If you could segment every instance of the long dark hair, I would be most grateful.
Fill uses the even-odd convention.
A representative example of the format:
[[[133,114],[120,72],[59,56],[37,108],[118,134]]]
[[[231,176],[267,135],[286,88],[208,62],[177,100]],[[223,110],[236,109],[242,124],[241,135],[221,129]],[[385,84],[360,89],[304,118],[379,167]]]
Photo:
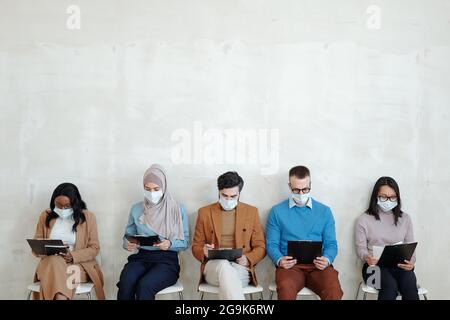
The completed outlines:
[[[366,211],[367,214],[375,216],[376,220],[380,220],[378,209],[378,192],[382,186],[388,186],[392,188],[395,192],[397,196],[398,205],[393,209],[394,222],[396,226],[400,217],[402,217],[403,212],[401,209],[401,200],[399,187],[397,183],[393,178],[389,177],[381,177],[376,181],[370,200],[369,207]]]
[[[57,213],[56,214],[54,210],[55,206],[55,199],[60,196],[65,196],[69,198],[73,211],[73,217],[74,221],[73,230],[75,232],[78,225],[86,220],[83,210],[87,209],[86,203],[82,199],[78,189],[74,184],[70,183],[63,183],[57,186],[52,195],[50,203],[50,207],[52,211],[47,215],[45,223],[48,229],[51,220],[59,217]]]

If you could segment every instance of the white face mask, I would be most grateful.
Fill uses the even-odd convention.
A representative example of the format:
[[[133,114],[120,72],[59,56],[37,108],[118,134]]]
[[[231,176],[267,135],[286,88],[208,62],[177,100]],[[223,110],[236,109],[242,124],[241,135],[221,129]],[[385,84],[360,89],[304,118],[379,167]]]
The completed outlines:
[[[234,209],[237,205],[238,203],[238,199],[232,199],[228,200],[220,196],[219,198],[219,202],[222,207],[225,211],[229,211]]]
[[[55,206],[54,210],[53,211],[58,214],[58,216],[62,218],[62,219],[66,219],[72,216],[73,214],[73,208],[63,209],[61,209]]]
[[[144,194],[145,198],[149,200],[152,204],[158,204],[161,199],[163,195],[163,194],[162,190],[152,192],[144,189]]]
[[[291,196],[292,200],[299,206],[305,206],[308,202],[310,198],[310,193],[304,194],[293,194],[292,192]]]
[[[378,203],[377,203],[379,207],[380,207],[382,211],[387,212],[391,211],[392,210],[396,207],[397,207],[398,203],[397,201],[392,201],[388,200],[384,202],[383,202],[378,199]]]

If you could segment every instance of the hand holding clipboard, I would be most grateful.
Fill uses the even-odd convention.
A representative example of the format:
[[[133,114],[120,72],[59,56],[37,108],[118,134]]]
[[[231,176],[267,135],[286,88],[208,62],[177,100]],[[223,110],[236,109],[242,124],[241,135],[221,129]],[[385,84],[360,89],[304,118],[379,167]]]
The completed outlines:
[[[322,241],[299,240],[297,241],[288,241],[288,257],[285,258],[293,257],[295,264],[313,264],[316,268],[320,270],[324,270],[329,264],[328,259],[322,256],[323,246]],[[282,262],[285,264],[287,262]],[[287,263],[289,264],[289,260]]]
[[[367,257],[373,261],[368,261],[368,263],[371,262],[381,267],[397,267],[401,268],[405,270],[411,270],[414,268],[414,264],[410,261],[414,253],[418,243],[416,242],[412,242],[410,243],[399,243],[391,245],[387,245],[383,247],[377,246],[373,246],[373,257]]]

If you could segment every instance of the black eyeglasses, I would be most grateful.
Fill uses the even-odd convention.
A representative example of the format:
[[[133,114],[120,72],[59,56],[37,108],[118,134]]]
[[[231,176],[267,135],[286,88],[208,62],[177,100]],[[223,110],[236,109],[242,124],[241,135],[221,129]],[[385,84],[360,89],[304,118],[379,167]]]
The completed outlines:
[[[310,187],[301,189],[295,188],[291,189],[291,191],[295,194],[301,194],[299,193],[305,194],[309,193],[311,189]]]
[[[384,202],[388,201],[388,200],[392,202],[396,202],[398,199],[398,197],[396,196],[386,197],[388,196],[378,196],[378,200],[379,198],[380,202]]]

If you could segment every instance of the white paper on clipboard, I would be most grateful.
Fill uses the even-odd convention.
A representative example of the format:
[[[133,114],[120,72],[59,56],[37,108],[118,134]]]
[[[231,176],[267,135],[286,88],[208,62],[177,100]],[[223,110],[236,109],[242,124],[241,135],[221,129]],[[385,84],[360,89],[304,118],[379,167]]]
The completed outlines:
[[[383,252],[385,246],[373,246],[373,254],[372,254],[375,259],[379,260]],[[395,245],[401,244],[404,242],[400,242],[392,244]]]

